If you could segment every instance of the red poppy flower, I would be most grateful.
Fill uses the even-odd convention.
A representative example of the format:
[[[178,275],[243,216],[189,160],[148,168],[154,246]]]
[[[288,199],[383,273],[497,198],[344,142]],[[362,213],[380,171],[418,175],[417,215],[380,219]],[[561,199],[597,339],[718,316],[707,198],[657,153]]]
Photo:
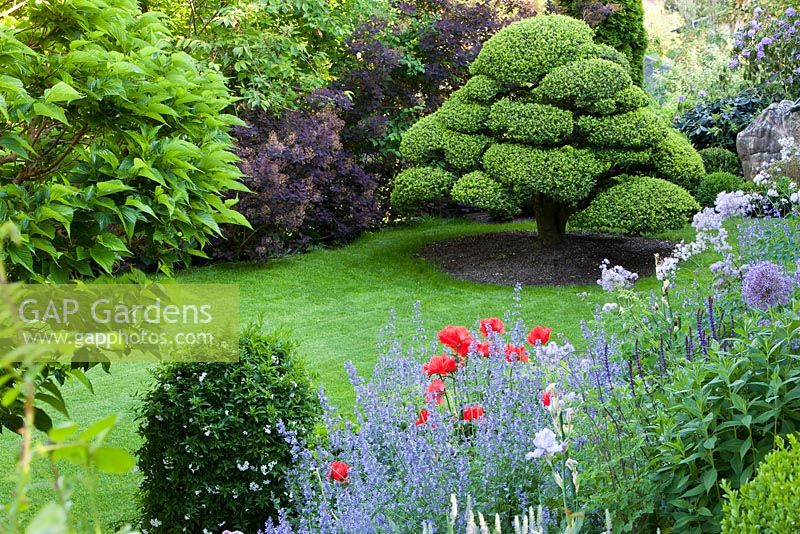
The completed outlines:
[[[350,466],[344,462],[339,461],[335,461],[330,464],[330,468],[329,472],[327,476],[335,481],[344,482],[347,480]]]
[[[428,402],[435,400],[438,404],[442,404],[444,401],[445,383],[440,379],[435,379],[428,385],[425,391],[425,397]]]
[[[431,360],[423,365],[423,370],[429,377],[433,375],[447,376],[449,373],[454,372],[457,368],[457,364],[454,358],[448,355],[438,355],[432,357]]]
[[[529,361],[529,356],[528,352],[524,346],[519,346],[508,344],[506,344],[505,349],[505,357],[507,362],[520,361],[526,363]]]
[[[480,405],[476,404],[471,406],[463,408],[463,418],[465,421],[469,421],[478,419],[484,416],[485,413],[483,408]]]
[[[499,318],[493,317],[492,318],[482,319],[480,322],[480,330],[483,336],[486,337],[488,336],[489,328],[493,333],[500,334],[505,333],[505,327],[503,322]]]
[[[484,357],[489,357],[490,353],[490,344],[487,342],[484,342],[476,344],[476,349],[475,347],[476,352]]]
[[[440,342],[456,351],[460,356],[464,356],[468,353],[472,338],[466,327],[449,325],[440,331],[438,335]]]
[[[428,410],[424,409],[422,409],[419,414],[419,416],[416,422],[416,425],[419,426],[424,424],[428,421],[429,415],[429,414]]]
[[[551,403],[551,394],[549,391],[545,391],[542,395],[542,403],[545,407],[549,407]]]
[[[547,344],[550,338],[550,333],[552,332],[552,328],[547,327],[543,326],[535,326],[530,332],[527,339],[528,343],[532,345],[536,345],[538,341],[542,345]]]

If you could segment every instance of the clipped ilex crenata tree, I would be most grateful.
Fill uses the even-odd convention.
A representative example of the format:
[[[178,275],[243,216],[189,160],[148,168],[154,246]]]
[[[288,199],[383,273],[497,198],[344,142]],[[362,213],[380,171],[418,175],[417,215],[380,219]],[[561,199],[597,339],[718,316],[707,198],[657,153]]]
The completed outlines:
[[[632,82],[626,56],[608,46],[594,43],[592,29],[584,22],[563,15],[546,15],[513,23],[488,40],[470,68],[471,79],[445,102],[438,111],[418,121],[402,138],[401,153],[412,166],[396,176],[392,197],[394,208],[407,214],[449,200],[483,209],[500,218],[509,218],[527,210],[534,212],[541,243],[554,244],[562,241],[568,219],[585,227],[621,230],[634,234],[680,226],[699,207],[690,194],[704,174],[703,161],[684,137],[670,127],[649,107],[650,97]]]
[[[233,208],[234,199],[224,200],[227,191],[243,190],[228,128],[242,122],[226,112],[233,100],[219,71],[202,67],[188,55],[175,49],[164,15],[154,12],[142,13],[134,0],[61,0],[17,3],[0,22],[0,220],[12,220],[20,230],[20,242],[11,244],[0,256],[8,264],[12,280],[61,281],[117,272],[131,265],[170,274],[174,264],[201,255],[210,235],[220,234],[220,223],[248,224]]]

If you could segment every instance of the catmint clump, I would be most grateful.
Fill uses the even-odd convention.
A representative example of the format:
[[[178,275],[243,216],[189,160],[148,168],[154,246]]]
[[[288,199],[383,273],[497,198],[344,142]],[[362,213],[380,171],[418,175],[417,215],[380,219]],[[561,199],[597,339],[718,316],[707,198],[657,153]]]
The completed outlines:
[[[614,291],[618,289],[631,289],[638,278],[638,274],[627,270],[619,265],[609,268],[610,264],[609,259],[604,259],[600,265],[601,273],[601,278],[597,280],[597,284],[607,291]]]
[[[789,302],[792,290],[792,279],[786,275],[781,267],[769,261],[760,261],[750,266],[744,276],[742,287],[742,297],[745,303],[753,307],[764,310],[776,305],[783,305]]]

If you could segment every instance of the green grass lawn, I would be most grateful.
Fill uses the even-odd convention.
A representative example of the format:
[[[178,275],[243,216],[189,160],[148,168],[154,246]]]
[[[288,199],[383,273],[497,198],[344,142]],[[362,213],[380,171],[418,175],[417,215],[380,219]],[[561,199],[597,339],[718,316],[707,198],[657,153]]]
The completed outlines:
[[[430,219],[368,235],[343,248],[318,250],[261,264],[223,264],[186,270],[177,277],[179,283],[216,283],[240,285],[242,323],[261,319],[265,330],[283,329],[300,343],[299,349],[334,404],[345,409],[352,404],[353,394],[342,364],[351,359],[363,374],[368,374],[375,361],[377,333],[387,322],[392,309],[396,310],[399,335],[409,339],[413,331],[412,306],[420,300],[423,320],[432,334],[449,323],[473,326],[480,317],[501,315],[512,305],[513,289],[509,287],[484,285],[452,280],[415,254],[427,243],[460,235],[532,228],[530,223],[488,224],[469,221]],[[136,394],[147,389],[149,377],[146,364],[114,364],[109,375],[96,368],[89,373],[96,390],[93,396],[80,385],[68,385],[63,391],[74,420],[84,426],[113,412],[121,418],[108,443],[134,451],[139,444],[133,412],[136,405]],[[529,287],[522,291],[522,315],[528,325],[546,324],[581,346],[579,319],[590,317],[596,305],[607,300],[600,287],[595,286]],[[136,473],[124,476],[99,476],[97,504],[107,525],[117,525],[136,518],[134,497],[138,481]],[[5,432],[0,438],[0,472],[11,473],[17,452],[18,437]],[[75,488],[75,516],[88,519],[89,512],[83,488]],[[46,484],[30,493],[36,503],[48,499],[49,489]],[[35,476],[49,482],[49,465],[36,465]],[[657,281],[652,277],[636,284],[641,289],[657,289]],[[0,495],[9,496],[12,486],[8,480],[0,480]],[[676,239],[691,237],[691,228],[665,236]]]

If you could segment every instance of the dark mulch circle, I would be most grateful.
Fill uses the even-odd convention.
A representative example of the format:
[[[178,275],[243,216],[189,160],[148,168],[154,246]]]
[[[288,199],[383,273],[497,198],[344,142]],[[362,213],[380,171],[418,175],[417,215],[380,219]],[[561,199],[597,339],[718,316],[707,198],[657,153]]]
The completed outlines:
[[[654,254],[669,255],[675,246],[673,242],[646,238],[596,234],[569,234],[562,244],[552,247],[542,247],[535,233],[518,231],[465,236],[434,243],[424,248],[420,255],[454,278],[482,283],[513,285],[518,282],[527,285],[577,285],[594,284],[600,275],[599,266],[603,259],[608,259],[612,265],[620,265],[642,277],[655,274]]]

